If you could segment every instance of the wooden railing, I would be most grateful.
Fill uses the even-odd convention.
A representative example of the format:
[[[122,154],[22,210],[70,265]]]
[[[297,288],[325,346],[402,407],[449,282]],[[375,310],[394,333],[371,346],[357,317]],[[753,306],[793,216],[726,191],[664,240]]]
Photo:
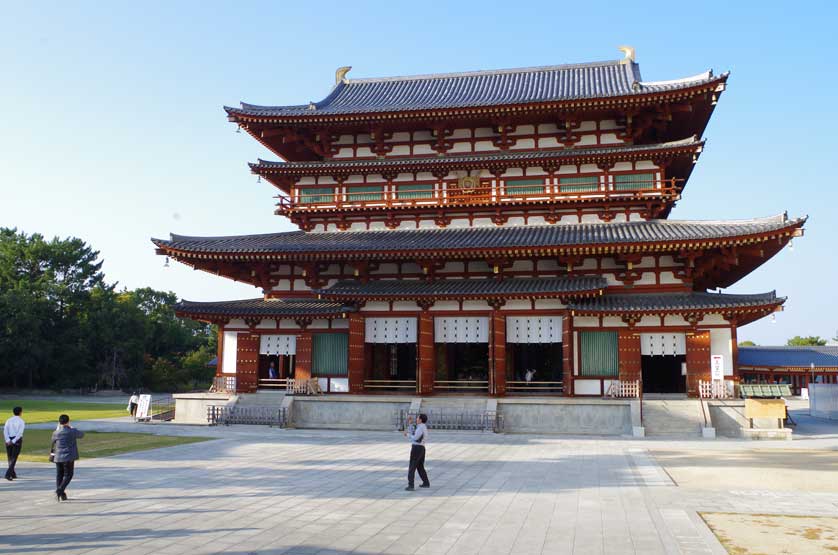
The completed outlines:
[[[500,205],[510,203],[541,202],[563,202],[585,200],[618,200],[669,197],[675,197],[679,180],[672,178],[664,180],[646,180],[633,183],[633,188],[616,190],[613,183],[607,185],[610,189],[585,191],[568,190],[579,186],[550,184],[540,185],[507,185],[503,183],[466,189],[449,187],[441,188],[437,183],[433,190],[421,189],[398,189],[382,186],[382,191],[368,192],[338,191],[337,185],[328,193],[319,192],[309,193],[303,188],[298,189],[294,198],[283,195],[277,196],[276,213],[281,214],[302,211],[321,211],[356,208],[390,208],[419,206],[474,205]]]
[[[436,380],[434,383],[434,389],[441,391],[466,392],[479,392],[488,391],[488,381],[478,380]]]
[[[213,379],[213,382],[210,388],[210,392],[227,393],[236,393],[236,378],[233,376],[218,376]]]
[[[364,388],[367,390],[395,391],[416,392],[416,380],[364,380]]]
[[[641,388],[640,381],[636,380],[634,381],[612,380],[605,395],[606,397],[615,398],[640,398],[641,394]]]
[[[257,383],[258,388],[274,389],[287,390],[288,388],[289,382],[293,382],[293,379],[287,378],[280,378],[278,379],[259,379]]]
[[[703,399],[725,399],[733,397],[728,390],[727,385],[725,381],[709,381],[699,380],[699,396]]]
[[[507,393],[518,394],[561,394],[563,391],[563,381],[506,381],[506,389]]]

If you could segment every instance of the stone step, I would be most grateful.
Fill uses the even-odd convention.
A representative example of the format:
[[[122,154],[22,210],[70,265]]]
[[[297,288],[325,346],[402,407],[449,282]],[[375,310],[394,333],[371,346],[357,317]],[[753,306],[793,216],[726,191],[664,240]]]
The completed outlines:
[[[660,400],[647,400],[643,399],[643,425],[645,429],[646,435],[700,435],[705,424],[700,401],[696,399]]]
[[[286,395],[285,391],[260,391],[256,393],[244,394],[240,394],[238,399],[237,406],[281,406]]]

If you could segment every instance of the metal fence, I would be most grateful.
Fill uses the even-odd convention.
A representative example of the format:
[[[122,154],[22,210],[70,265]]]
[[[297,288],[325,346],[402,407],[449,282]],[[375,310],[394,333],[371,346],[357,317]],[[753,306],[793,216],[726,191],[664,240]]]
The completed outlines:
[[[282,407],[266,406],[218,406],[212,405],[207,407],[207,420],[210,425],[219,425],[244,424],[276,426],[282,428],[287,426],[286,408]]]
[[[498,433],[503,432],[503,418],[501,414],[495,411],[473,411],[458,409],[429,409],[422,412],[428,416],[427,428],[431,429],[446,430],[469,430],[490,431]],[[407,429],[407,418],[411,416],[415,423],[418,413],[404,408],[393,413],[393,426],[400,431]]]
[[[175,419],[175,403],[174,399],[171,395],[167,396],[155,396],[153,395],[151,399],[150,413],[152,421],[171,421]]]

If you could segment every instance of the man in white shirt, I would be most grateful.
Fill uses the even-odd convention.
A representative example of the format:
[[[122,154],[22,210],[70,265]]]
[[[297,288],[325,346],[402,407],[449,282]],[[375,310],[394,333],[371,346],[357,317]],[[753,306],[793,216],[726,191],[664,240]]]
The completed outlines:
[[[128,411],[132,417],[136,417],[136,414],[139,401],[139,397],[136,391],[129,397],[129,402],[127,408]]]
[[[405,430],[404,435],[408,437],[412,444],[411,448],[408,478],[408,486],[405,491],[413,491],[415,473],[417,470],[422,481],[421,488],[429,488],[430,485],[428,477],[424,467],[425,453],[426,452],[425,445],[428,433],[426,424],[428,419],[427,414],[419,414],[416,425],[412,426],[413,418],[408,416],[408,430]]]
[[[13,416],[6,420],[3,431],[8,463],[8,467],[4,478],[10,481],[17,478],[15,467],[17,460],[22,448],[22,442],[25,426],[25,422],[21,417],[22,411],[22,407],[18,406],[13,408]]]

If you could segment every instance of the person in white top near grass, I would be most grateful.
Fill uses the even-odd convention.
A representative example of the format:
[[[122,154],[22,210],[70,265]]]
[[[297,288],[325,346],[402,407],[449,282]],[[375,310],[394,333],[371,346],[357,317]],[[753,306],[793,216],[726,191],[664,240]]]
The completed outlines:
[[[426,424],[428,419],[427,415],[423,413],[418,415],[415,427],[413,424],[413,418],[409,416],[407,422],[409,430],[405,430],[404,435],[409,438],[412,444],[411,449],[408,476],[408,485],[406,491],[414,491],[414,478],[417,470],[422,481],[421,488],[430,488],[430,483],[424,465],[426,451],[425,444],[427,440],[428,432]]]
[[[15,467],[18,458],[22,448],[22,443],[25,427],[25,423],[21,416],[23,407],[17,406],[13,408],[13,416],[6,420],[3,431],[8,463],[5,479],[11,481],[17,478]]]

